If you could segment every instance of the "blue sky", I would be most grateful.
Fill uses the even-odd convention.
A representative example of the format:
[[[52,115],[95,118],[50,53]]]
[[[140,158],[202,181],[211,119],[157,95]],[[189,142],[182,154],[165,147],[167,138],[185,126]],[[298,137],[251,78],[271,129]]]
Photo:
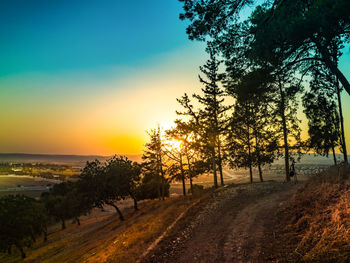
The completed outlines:
[[[0,12],[1,33],[0,38],[0,118],[3,124],[0,133],[0,147],[2,152],[19,152],[93,154],[140,153],[146,140],[146,130],[154,128],[158,123],[167,128],[175,117],[176,99],[185,92],[192,92],[199,87],[197,75],[199,67],[205,60],[204,44],[188,41],[185,31],[186,25],[178,19],[182,4],[175,0],[127,1],[63,1],[13,1],[2,1]]]
[[[137,0],[131,1],[113,0],[44,0],[2,0],[0,12],[0,118],[2,125],[0,132],[0,152],[90,154],[140,153],[147,139],[146,130],[160,125],[167,128],[176,117],[175,110],[179,108],[175,99],[185,92],[190,94],[199,91],[198,68],[207,58],[203,43],[189,41],[185,32],[186,24],[178,19],[182,4],[176,0]],[[348,142],[350,135],[350,96],[343,94]],[[349,53],[346,49],[340,66],[350,79],[350,66]]]
[[[57,0],[47,1],[28,1],[4,0],[0,12],[1,33],[0,38],[1,47],[0,52],[0,76],[26,72],[41,71],[93,70],[103,67],[119,65],[134,65],[157,54],[180,48],[188,43],[184,30],[184,24],[179,21],[178,17],[181,6],[177,1],[170,0],[132,1],[111,0],[101,1],[94,0],[78,1]]]

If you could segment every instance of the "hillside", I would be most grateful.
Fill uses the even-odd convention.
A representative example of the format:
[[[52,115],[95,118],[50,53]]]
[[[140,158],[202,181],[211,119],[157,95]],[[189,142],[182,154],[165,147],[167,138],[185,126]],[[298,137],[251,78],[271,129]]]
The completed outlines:
[[[66,230],[60,230],[58,225],[50,226],[48,242],[37,241],[32,249],[27,250],[27,258],[23,261],[15,248],[12,255],[0,255],[0,262],[139,262],[147,263],[154,262],[313,262],[347,262],[350,258],[350,214],[349,210],[350,196],[350,183],[341,179],[336,168],[306,180],[295,183],[285,183],[271,180],[263,183],[242,183],[229,185],[215,190],[209,189],[192,197],[175,196],[164,201],[157,200],[141,202],[139,211],[133,211],[131,201],[122,201],[122,209],[126,216],[126,221],[120,222],[109,207],[103,212],[95,208],[90,215],[81,218],[81,227],[70,223]]]

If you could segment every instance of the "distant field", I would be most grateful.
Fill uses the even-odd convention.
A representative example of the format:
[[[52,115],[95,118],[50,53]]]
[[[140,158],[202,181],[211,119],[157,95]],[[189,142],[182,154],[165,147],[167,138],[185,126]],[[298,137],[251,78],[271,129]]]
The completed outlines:
[[[0,188],[5,187],[17,187],[18,185],[23,186],[43,186],[49,184],[53,184],[48,181],[40,178],[34,178],[27,176],[13,176],[9,175],[7,176],[0,176]]]
[[[11,194],[23,194],[31,197],[38,198],[44,190],[29,190],[24,187],[39,186],[46,186],[54,183],[54,180],[46,179],[38,177],[22,176],[16,176],[8,175],[6,176],[0,175],[0,196]],[[246,170],[236,170],[224,169],[224,178],[225,184],[236,183],[245,183],[249,182],[249,172]],[[263,171],[264,180],[269,180],[284,181],[284,170],[275,171],[268,168]],[[205,174],[193,179],[193,184],[203,185],[205,188],[213,186],[213,174]],[[182,182],[174,182],[171,184],[170,193],[182,195]],[[254,168],[253,174],[253,178],[254,182],[259,181],[258,172]],[[305,180],[308,176],[299,174],[298,180]],[[186,180],[186,193],[190,187],[189,180]],[[220,186],[220,177],[218,172],[218,182]],[[4,188],[17,188],[8,190]]]
[[[54,183],[50,180],[40,178],[25,176],[14,176],[9,175],[5,176],[0,176],[0,196],[2,196],[12,194],[22,194],[35,198],[40,197],[41,193],[45,190],[36,190],[30,189],[30,187],[45,186],[46,186]]]

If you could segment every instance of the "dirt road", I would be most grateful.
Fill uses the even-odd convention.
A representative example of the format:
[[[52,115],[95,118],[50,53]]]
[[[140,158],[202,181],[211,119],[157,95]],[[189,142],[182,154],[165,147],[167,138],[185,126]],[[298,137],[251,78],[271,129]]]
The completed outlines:
[[[148,256],[141,261],[144,262],[253,262],[274,262],[277,260],[273,256],[273,247],[271,243],[274,239],[274,215],[278,208],[294,193],[297,188],[294,184],[286,184],[274,182],[267,182],[250,185],[245,185],[229,187],[216,193],[202,205],[199,205],[195,208],[182,220],[177,224]]]

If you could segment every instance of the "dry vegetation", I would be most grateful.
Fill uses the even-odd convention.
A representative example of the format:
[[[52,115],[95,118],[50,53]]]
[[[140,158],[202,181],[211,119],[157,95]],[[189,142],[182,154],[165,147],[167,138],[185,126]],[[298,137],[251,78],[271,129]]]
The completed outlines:
[[[134,212],[132,207],[125,207],[124,210],[126,221],[120,222],[115,214],[110,212],[103,212],[96,210],[90,215],[82,218],[80,227],[75,224],[69,224],[66,230],[60,231],[58,225],[51,227],[47,242],[37,241],[32,249],[27,250],[27,258],[22,260],[17,250],[13,248],[13,255],[9,256],[4,254],[0,255],[0,262],[110,262],[135,262],[141,255],[140,251],[145,251],[152,242],[162,234],[165,230],[179,215],[200,198],[204,197],[201,195],[190,199],[181,197],[170,198],[164,201],[157,200],[141,202],[139,211]]]
[[[322,262],[349,262],[350,256],[350,183],[348,179],[343,179],[345,175],[350,175],[349,170],[345,171],[334,168],[309,180],[293,197],[281,211],[277,215],[277,219],[279,226],[276,235],[277,242],[274,246],[277,258],[283,259],[283,261]]]

